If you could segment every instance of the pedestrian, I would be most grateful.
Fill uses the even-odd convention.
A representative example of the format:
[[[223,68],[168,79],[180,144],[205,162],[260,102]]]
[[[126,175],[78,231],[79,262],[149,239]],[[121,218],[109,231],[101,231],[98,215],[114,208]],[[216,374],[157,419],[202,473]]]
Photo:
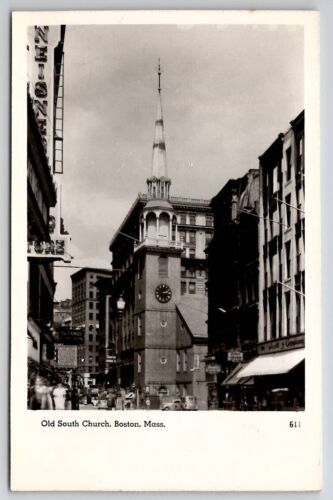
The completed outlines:
[[[58,383],[54,389],[53,392],[53,398],[56,411],[57,410],[65,410],[66,395],[67,391],[65,387],[64,387],[62,383]]]

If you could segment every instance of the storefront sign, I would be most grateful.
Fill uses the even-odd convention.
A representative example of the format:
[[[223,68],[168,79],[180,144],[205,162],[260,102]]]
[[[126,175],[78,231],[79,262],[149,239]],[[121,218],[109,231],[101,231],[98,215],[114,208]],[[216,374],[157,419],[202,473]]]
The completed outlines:
[[[258,345],[258,354],[271,353],[283,351],[300,348],[303,348],[305,345],[304,335],[297,335],[266,342]]]
[[[243,361],[243,352],[239,351],[228,351],[227,357],[228,361],[235,363],[239,363]]]
[[[76,368],[77,366],[77,354],[78,350],[76,345],[67,346],[58,344],[57,347],[57,363],[58,367],[65,368]]]
[[[48,123],[49,114],[48,111],[48,101],[49,91],[47,79],[45,77],[45,68],[48,62],[48,40],[49,26],[35,26],[34,41],[35,42],[34,47],[35,52],[34,59],[37,65],[38,65],[37,80],[34,84],[34,95],[33,97],[35,114],[45,149],[47,149]]]
[[[67,263],[71,263],[71,257],[69,253],[69,249],[70,235],[60,235],[51,240],[47,242],[44,241],[40,242],[34,241],[28,242],[27,247],[27,253],[28,257],[33,258],[48,258],[54,260],[61,260]]]
[[[221,370],[221,369],[220,365],[213,363],[215,364],[211,363],[206,366],[206,373],[209,374],[216,374],[220,372]]]

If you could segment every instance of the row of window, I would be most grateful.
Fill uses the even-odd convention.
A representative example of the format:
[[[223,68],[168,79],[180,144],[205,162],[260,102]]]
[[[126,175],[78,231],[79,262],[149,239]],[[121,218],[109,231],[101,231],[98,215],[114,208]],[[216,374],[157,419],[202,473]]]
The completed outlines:
[[[179,373],[181,372],[186,373],[188,370],[188,355],[187,351],[182,351],[184,352],[177,351],[176,358],[176,372]],[[199,370],[200,368],[200,354],[193,354],[193,366],[190,371]],[[138,353],[137,358],[137,372],[140,373],[142,372],[142,357],[140,353]],[[167,359],[164,355],[160,360],[163,365],[167,362]]]
[[[211,215],[206,215],[191,213],[180,213],[179,216],[179,224],[184,225],[197,225],[204,226],[213,227],[213,216]]]

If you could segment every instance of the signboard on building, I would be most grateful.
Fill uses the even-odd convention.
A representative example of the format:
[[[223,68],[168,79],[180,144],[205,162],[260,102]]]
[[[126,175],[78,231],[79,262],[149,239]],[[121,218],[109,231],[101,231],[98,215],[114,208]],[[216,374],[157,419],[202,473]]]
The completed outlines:
[[[58,343],[57,348],[57,358],[58,362],[57,363],[59,368],[76,368],[77,366],[77,355],[78,351],[76,345],[59,345]]]
[[[243,352],[239,351],[231,350],[229,351],[228,352],[227,357],[228,361],[235,363],[239,363],[243,361]]]
[[[304,348],[305,342],[304,335],[296,335],[266,342],[258,345],[258,354],[265,354],[284,351],[292,349]]]
[[[107,354],[106,358],[106,362],[112,364],[116,363],[116,356],[108,356]]]
[[[27,256],[31,258],[46,258],[54,260],[61,260],[67,263],[71,263],[71,257],[69,253],[70,235],[60,235],[55,237],[49,241],[32,241],[28,242],[27,247]]]
[[[219,373],[221,370],[221,366],[215,363],[211,363],[206,366],[206,373],[209,374],[213,375]]]

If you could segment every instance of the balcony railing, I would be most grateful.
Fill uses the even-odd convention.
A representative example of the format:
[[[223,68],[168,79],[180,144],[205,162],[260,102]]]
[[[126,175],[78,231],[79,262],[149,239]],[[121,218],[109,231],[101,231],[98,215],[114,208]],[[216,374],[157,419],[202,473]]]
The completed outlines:
[[[146,237],[143,241],[134,244],[134,251],[136,251],[143,247],[153,246],[158,247],[164,248],[166,247],[171,248],[178,249],[182,250],[184,245],[183,242],[177,241],[161,238],[150,238]]]

